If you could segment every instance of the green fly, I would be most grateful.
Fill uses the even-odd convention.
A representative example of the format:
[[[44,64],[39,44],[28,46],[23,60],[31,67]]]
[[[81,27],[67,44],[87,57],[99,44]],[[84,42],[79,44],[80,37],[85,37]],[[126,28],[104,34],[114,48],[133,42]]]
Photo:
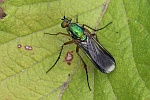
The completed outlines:
[[[61,46],[61,51],[60,49],[59,55],[57,59],[53,65],[46,73],[48,73],[56,64],[59,60],[64,46],[69,44],[74,43],[77,45],[76,50],[77,55],[78,55],[82,62],[83,62],[86,73],[88,86],[91,91],[88,79],[88,75],[87,66],[85,62],[82,58],[79,53],[79,48],[81,49],[94,65],[97,69],[104,73],[109,73],[114,70],[114,69],[116,65],[115,60],[111,54],[101,45],[96,36],[97,35],[93,33],[93,35],[88,29],[84,28],[86,27],[96,32],[97,31],[101,30],[108,26],[108,25],[112,23],[113,22],[111,22],[105,26],[97,30],[92,28],[85,24],[84,24],[81,26],[77,24],[78,23],[78,19],[76,19],[76,23],[74,23],[73,23],[71,18],[67,17],[67,19],[64,15],[64,18],[62,20],[61,27],[66,29],[68,33],[68,34],[60,32],[56,33],[58,34],[54,34],[44,33],[46,34],[53,35],[57,35],[61,34],[63,35],[72,37],[72,40],[65,43]]]

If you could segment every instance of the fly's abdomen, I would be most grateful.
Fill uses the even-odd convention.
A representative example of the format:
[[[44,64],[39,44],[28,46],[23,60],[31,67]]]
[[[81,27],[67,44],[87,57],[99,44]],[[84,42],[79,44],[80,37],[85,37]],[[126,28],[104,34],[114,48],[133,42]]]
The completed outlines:
[[[79,46],[82,50],[88,57],[90,59],[97,69],[98,69],[102,72],[105,73],[109,73],[114,70],[115,66],[115,61],[114,59],[109,52],[105,49],[104,48],[100,43],[95,42],[94,37],[90,38],[92,37],[87,37],[87,41],[85,42],[80,42]]]

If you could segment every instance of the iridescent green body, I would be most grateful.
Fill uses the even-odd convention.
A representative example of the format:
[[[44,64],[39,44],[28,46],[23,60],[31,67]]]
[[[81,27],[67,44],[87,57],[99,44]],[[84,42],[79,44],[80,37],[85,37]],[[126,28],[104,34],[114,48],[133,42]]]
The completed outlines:
[[[70,23],[67,28],[67,31],[72,33],[70,34],[74,39],[78,39],[82,41],[86,40],[86,36],[87,37],[84,33],[84,28],[81,27],[75,23]]]

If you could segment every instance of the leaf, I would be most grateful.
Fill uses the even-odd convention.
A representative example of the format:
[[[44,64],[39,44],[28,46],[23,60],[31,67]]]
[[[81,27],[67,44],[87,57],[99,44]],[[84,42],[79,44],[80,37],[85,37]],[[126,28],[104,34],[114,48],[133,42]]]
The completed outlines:
[[[33,100],[37,99],[46,100],[55,100],[59,99],[66,100],[114,100],[150,100],[150,64],[149,60],[150,56],[150,38],[149,40],[150,24],[149,22],[150,18],[150,9],[148,0],[141,1],[137,0],[111,1],[111,2],[104,0],[80,0],[74,1],[65,0],[61,1],[53,0],[25,0],[27,1],[19,0],[7,0],[1,5],[6,14],[5,18],[0,20],[0,59],[0,100],[21,100],[19,99],[27,100]],[[97,33],[98,38],[106,49],[113,55],[117,63],[116,68],[111,74],[104,74],[98,71],[80,50],[80,53],[86,62],[88,67],[90,87],[93,89],[89,91],[87,84],[85,71],[82,63],[75,52],[75,44],[65,46],[61,58],[54,68],[50,72],[46,74],[46,72],[55,62],[59,54],[60,46],[71,38],[59,35],[55,36],[48,35],[43,33],[50,33],[54,34],[58,32],[62,32],[67,33],[66,30],[60,27],[61,19],[64,15],[70,17],[71,17],[74,23],[77,15],[78,15],[79,25],[86,24],[94,28],[100,28],[112,21],[113,23],[103,30],[98,32]],[[73,51],[73,59],[70,65],[63,61],[68,51]],[[26,46],[32,47],[32,50],[27,50]]]

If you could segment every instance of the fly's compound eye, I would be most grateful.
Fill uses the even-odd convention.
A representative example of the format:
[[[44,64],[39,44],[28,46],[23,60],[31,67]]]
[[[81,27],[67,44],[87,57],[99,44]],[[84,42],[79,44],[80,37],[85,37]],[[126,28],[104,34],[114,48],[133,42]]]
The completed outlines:
[[[65,16],[63,20],[62,18],[63,22],[62,21],[61,26],[62,28],[66,28],[71,22],[72,19],[69,17],[65,18]]]
[[[67,22],[63,21],[61,24],[62,29],[63,28],[67,27]]]

